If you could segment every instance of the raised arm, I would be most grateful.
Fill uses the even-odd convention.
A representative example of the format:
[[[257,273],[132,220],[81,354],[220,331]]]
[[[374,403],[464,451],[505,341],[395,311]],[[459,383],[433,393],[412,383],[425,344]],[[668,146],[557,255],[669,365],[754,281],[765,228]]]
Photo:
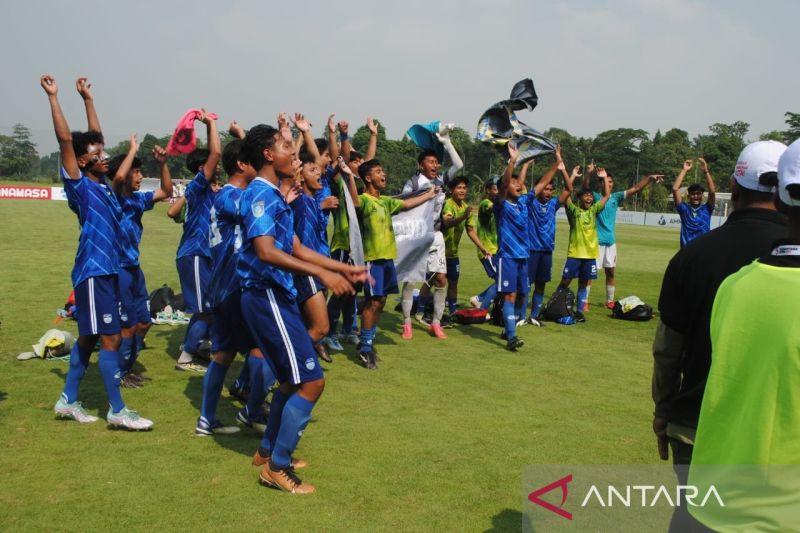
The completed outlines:
[[[456,175],[464,166],[463,162],[453,144],[449,136],[449,132],[445,130],[445,133],[436,133],[436,137],[442,144],[445,150],[448,154],[452,163],[452,164],[448,169],[444,178],[445,183]]]
[[[376,122],[370,117],[368,117],[367,122],[367,127],[370,132],[370,137],[367,149],[364,155],[364,160],[367,161],[374,159],[376,156],[377,150],[378,130],[378,126]]]
[[[336,126],[334,120],[335,114],[332,114],[328,117],[327,128],[329,152],[332,161],[336,161],[340,155],[340,151],[336,136]]]
[[[217,128],[216,120],[209,117],[205,109],[201,109],[201,115],[197,119],[206,124],[207,132],[207,140],[209,153],[209,157],[203,167],[203,169],[206,179],[210,181],[214,175],[221,157],[221,143]]]
[[[503,202],[507,196],[507,192],[513,178],[513,173],[519,154],[518,150],[512,143],[508,143],[508,148],[509,156],[508,163],[498,189],[498,198]]]
[[[304,115],[295,112],[294,119],[294,126],[300,131],[306,151],[313,157],[314,157],[317,164],[321,167],[322,165],[322,158],[311,132],[311,123],[305,119]]]
[[[687,173],[692,167],[692,160],[684,160],[683,166],[676,179],[672,185],[672,189],[673,199],[676,207],[683,201],[681,196],[680,189],[682,183]]]
[[[596,173],[598,177],[602,180],[603,194],[602,198],[597,202],[600,206],[604,207],[610,196],[611,192],[611,188],[607,173],[604,168],[598,168]]]
[[[337,159],[340,172],[343,176],[351,198],[356,209],[360,207],[360,201],[355,183],[355,176],[345,161],[341,156]]]
[[[591,189],[591,179],[592,175],[594,175],[596,170],[596,166],[593,158],[587,166],[586,170],[583,176],[583,180],[582,187],[585,189]]]
[[[72,136],[57,97],[58,90],[55,78],[48,74],[40,77],[40,83],[45,92],[48,96],[54,127],[55,133],[59,146],[62,165],[68,177],[72,179],[80,179],[81,175],[77,160],[72,143]]]
[[[420,195],[409,198],[403,200],[402,210],[408,210],[418,206],[434,198],[439,191],[439,187],[430,187],[427,191]]]
[[[87,118],[87,124],[88,130],[102,132],[99,120],[94,106],[93,97],[90,90],[91,89],[91,85],[86,77],[81,77],[76,80],[76,89],[84,101]]]
[[[708,195],[706,203],[713,207],[715,204],[715,184],[707,163],[704,158],[699,158],[698,160],[705,177],[708,191]]]
[[[175,202],[169,207],[167,213],[168,217],[174,220],[178,219],[184,206],[186,202],[185,196],[180,196],[182,197],[177,198]]]
[[[553,179],[555,175],[559,170],[559,169],[565,172],[565,166],[562,158],[560,145],[557,145],[555,153],[555,161],[547,171],[533,188],[534,195],[538,195]]]
[[[160,171],[160,187],[154,193],[153,200],[156,202],[172,197],[173,192],[173,188],[171,176],[167,162],[166,155],[166,151],[162,146],[155,145],[153,151],[153,158],[159,163]]]
[[[129,147],[126,155],[112,178],[112,186],[115,192],[119,194],[123,193],[126,178],[130,170],[139,147],[137,136],[134,133],[129,140]]]
[[[577,164],[573,169],[570,175],[564,174],[565,186],[564,190],[560,194],[558,200],[560,204],[567,204],[572,202],[572,196],[574,180],[582,176],[580,172],[581,167]]]
[[[229,125],[228,130],[229,134],[235,138],[240,139],[244,139],[246,134],[243,128],[234,120]]]
[[[341,155],[344,159],[345,162],[349,162],[351,154],[352,148],[349,138],[349,123],[346,121],[340,121],[337,125],[339,133],[339,138],[341,145]]]
[[[664,175],[647,175],[642,178],[639,182],[635,184],[631,187],[625,190],[625,197],[635,194],[642,190],[651,182],[660,183],[663,181]]]

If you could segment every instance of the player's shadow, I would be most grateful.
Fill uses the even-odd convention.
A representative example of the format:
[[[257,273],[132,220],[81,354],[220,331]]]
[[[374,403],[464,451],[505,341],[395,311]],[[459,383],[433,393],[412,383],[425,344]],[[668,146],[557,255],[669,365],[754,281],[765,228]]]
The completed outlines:
[[[511,509],[505,509],[492,517],[492,526],[483,533],[496,533],[516,531],[532,532],[536,531],[528,516],[517,510]]]
[[[5,391],[0,391],[0,401],[4,401],[7,399],[8,395]]]
[[[473,324],[461,325],[457,325],[455,329],[463,335],[482,342],[492,345],[492,347],[501,348],[505,347],[505,343],[500,337],[502,329],[487,323],[481,325]]]
[[[105,417],[108,407],[107,394],[96,361],[97,354],[93,354],[92,359],[80,384],[80,399],[84,408],[92,414],[95,410],[101,417]],[[60,368],[51,368],[50,372],[57,376],[62,383],[66,380],[66,369]],[[123,397],[125,393],[123,388]]]
[[[160,339],[165,339],[166,351],[168,355],[177,361],[178,357],[180,356],[181,350],[180,348],[186,335],[186,326],[165,326],[161,327],[155,326],[148,332],[148,336],[154,336]]]

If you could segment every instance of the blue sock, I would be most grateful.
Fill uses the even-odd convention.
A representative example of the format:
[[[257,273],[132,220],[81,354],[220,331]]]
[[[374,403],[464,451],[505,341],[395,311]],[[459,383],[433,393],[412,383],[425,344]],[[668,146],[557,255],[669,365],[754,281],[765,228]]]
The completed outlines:
[[[125,405],[121,395],[119,386],[120,380],[119,359],[119,355],[117,351],[101,350],[99,352],[98,364],[102,378],[104,383],[110,406],[113,412],[117,413],[123,409]]]
[[[209,364],[204,378],[201,411],[201,416],[210,426],[215,420],[215,413],[222,392],[224,381],[228,368],[212,360]]]
[[[259,413],[269,390],[275,380],[274,375],[270,366],[262,357],[248,357],[248,363],[250,374],[250,391],[246,407],[247,414],[251,417]]]
[[[249,361],[250,357],[249,354],[246,354],[244,363],[242,364],[240,372],[233,384],[233,387],[241,389],[249,387],[250,380]]]
[[[342,304],[342,333],[349,335],[357,331],[357,320],[358,316],[357,307],[357,297],[348,295],[343,298]]]
[[[342,297],[332,296],[328,302],[327,308],[330,326],[329,327],[329,336],[336,336],[338,329],[338,322],[340,314],[342,311]]]
[[[587,288],[580,288],[579,286],[577,294],[578,306],[578,310],[582,312],[586,303],[588,299],[588,292]]]
[[[495,298],[497,293],[496,283],[491,283],[481,294],[481,309],[488,310]]]
[[[506,335],[509,340],[516,336],[516,325],[515,302],[511,301],[503,300],[503,313]]]
[[[134,337],[126,337],[122,336],[119,352],[119,366],[122,377],[126,374],[132,365],[130,361],[133,353],[135,340]]]
[[[532,304],[531,317],[535,318],[539,316],[541,308],[543,302],[544,294],[535,292],[534,291],[532,299]]]
[[[528,291],[522,294],[522,295],[518,294],[515,304],[515,314],[518,320],[524,319],[526,317],[528,298]]]
[[[301,436],[311,417],[311,412],[315,404],[301,397],[299,394],[295,393],[289,398],[284,407],[281,423],[277,438],[272,453],[272,460],[277,467],[285,467],[290,465],[292,454],[296,448]]]
[[[360,348],[360,352],[368,352],[372,350],[373,344],[374,339],[376,331],[376,327],[366,329],[362,327],[360,336],[361,344]]]
[[[457,307],[457,299],[455,298],[447,298],[446,300],[448,311],[450,314],[454,313]]]
[[[134,342],[132,351],[127,370],[131,371],[134,365],[137,360],[140,353],[144,346],[144,335],[140,335],[136,334],[134,338]]]
[[[208,338],[208,326],[205,321],[201,320],[197,314],[194,314],[190,320],[187,329],[184,341],[184,351],[194,355],[197,354],[199,345],[204,339]]]
[[[432,296],[418,296],[417,301],[417,312],[425,313],[429,311],[428,310],[432,308],[433,298]]]
[[[138,358],[138,355],[144,347],[145,341],[145,335],[136,334],[135,337],[135,349],[136,355]]]
[[[77,399],[79,386],[82,379],[85,374],[93,348],[84,349],[77,341],[73,345],[70,357],[70,361],[62,396],[67,403],[74,403]]]
[[[271,403],[267,426],[261,442],[260,450],[263,455],[269,455],[274,448],[278,435],[282,419],[283,411],[286,403],[290,396],[285,394],[278,389],[273,394]]]

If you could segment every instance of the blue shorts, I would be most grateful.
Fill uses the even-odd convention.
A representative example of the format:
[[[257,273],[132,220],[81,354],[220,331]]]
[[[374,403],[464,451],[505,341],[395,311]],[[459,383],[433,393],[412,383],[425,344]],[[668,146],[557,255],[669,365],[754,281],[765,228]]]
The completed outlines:
[[[481,259],[481,263],[484,268],[486,273],[488,277],[492,279],[496,279],[497,271],[497,256],[493,255],[489,258],[485,258]]]
[[[528,288],[527,259],[525,258],[516,259],[508,258],[498,258],[497,263],[497,291],[500,293],[514,293],[523,294],[527,292]]]
[[[119,284],[117,275],[89,277],[74,288],[76,308],[74,316],[78,323],[78,331],[80,336],[102,335],[115,335],[121,333],[120,318]]]
[[[207,313],[211,311],[208,291],[210,284],[212,265],[212,259],[201,256],[186,256],[176,260],[177,268],[180,280],[181,289],[185,300],[185,307],[184,312],[192,314],[199,313]]]
[[[551,281],[552,259],[552,251],[531,251],[528,260],[528,278],[530,284],[537,283],[545,283]]]
[[[294,284],[297,292],[296,301],[301,304],[319,292],[323,292],[325,288],[322,282],[316,276],[302,275],[294,275]]]
[[[595,259],[581,259],[568,257],[566,261],[562,277],[565,279],[572,279],[577,278],[581,280],[592,280],[597,279],[597,265]]]
[[[241,297],[241,310],[254,343],[271,363],[279,383],[290,383],[294,385],[323,379],[323,372],[318,360],[317,354],[302,318],[296,302],[285,290],[275,288],[265,289],[248,288],[243,291]]]
[[[213,309],[214,320],[211,325],[212,352],[247,352],[255,346],[242,315],[241,306],[241,291],[235,290]]]
[[[151,323],[150,306],[149,294],[146,287],[145,278],[140,266],[121,267],[119,273],[120,311],[120,322],[122,328],[130,328],[140,323],[145,324]]]
[[[446,269],[447,267],[446,277],[448,280],[457,281],[460,276],[460,260],[457,256],[453,258],[446,258]]]
[[[364,285],[364,293],[366,298],[377,297],[382,297],[391,294],[397,294],[399,291],[395,266],[393,260],[389,259],[381,259],[367,263],[368,271],[372,281]]]

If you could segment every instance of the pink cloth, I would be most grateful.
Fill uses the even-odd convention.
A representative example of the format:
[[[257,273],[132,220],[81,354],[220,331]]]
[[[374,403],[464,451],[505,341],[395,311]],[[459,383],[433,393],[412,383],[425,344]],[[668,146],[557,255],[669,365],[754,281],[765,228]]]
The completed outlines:
[[[195,150],[197,143],[194,122],[201,114],[201,109],[189,109],[179,121],[171,138],[166,148],[167,154],[171,156],[190,153]],[[217,114],[209,112],[208,117],[215,120],[218,118]]]

